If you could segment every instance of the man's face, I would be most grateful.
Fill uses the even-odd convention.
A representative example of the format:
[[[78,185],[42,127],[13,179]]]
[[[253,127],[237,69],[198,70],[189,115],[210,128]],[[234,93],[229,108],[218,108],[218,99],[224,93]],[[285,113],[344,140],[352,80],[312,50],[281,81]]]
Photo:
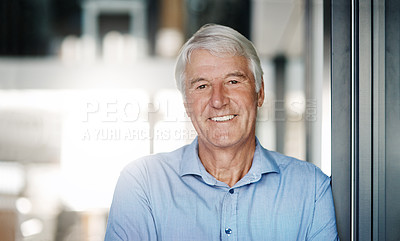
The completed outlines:
[[[242,56],[237,56],[225,55],[218,57],[211,54],[206,50],[196,50],[192,52],[190,62],[186,65],[185,78],[186,109],[199,136],[199,143],[210,144],[216,147],[230,147],[250,141],[255,138],[255,126],[257,110],[257,106],[261,106],[264,99],[263,85],[258,93],[256,93],[254,76],[249,68],[248,60]]]

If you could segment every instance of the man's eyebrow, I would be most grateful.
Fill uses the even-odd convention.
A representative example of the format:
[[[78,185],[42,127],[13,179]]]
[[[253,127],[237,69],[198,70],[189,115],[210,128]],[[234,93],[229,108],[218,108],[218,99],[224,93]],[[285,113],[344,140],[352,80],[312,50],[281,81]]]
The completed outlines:
[[[196,83],[201,81],[206,80],[204,78],[200,77],[199,78],[195,78],[190,80],[190,84],[191,86]]]
[[[231,72],[225,75],[225,78],[234,77],[247,78],[247,75],[244,73],[240,71],[234,71],[232,72]],[[192,86],[196,83],[201,81],[205,81],[206,79],[202,77],[196,77],[194,78],[189,81],[190,85],[191,86]]]
[[[234,77],[247,78],[247,75],[244,73],[240,71],[236,71],[229,73],[224,77],[226,78],[230,77]]]

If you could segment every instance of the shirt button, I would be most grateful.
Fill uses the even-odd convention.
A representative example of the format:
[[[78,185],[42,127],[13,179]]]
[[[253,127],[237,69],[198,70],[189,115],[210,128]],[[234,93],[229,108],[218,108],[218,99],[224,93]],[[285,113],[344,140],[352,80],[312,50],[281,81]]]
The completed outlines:
[[[231,194],[235,193],[234,192],[234,189],[230,189],[229,192]]]
[[[232,233],[232,229],[230,228],[226,228],[225,231],[226,234],[230,235]]]

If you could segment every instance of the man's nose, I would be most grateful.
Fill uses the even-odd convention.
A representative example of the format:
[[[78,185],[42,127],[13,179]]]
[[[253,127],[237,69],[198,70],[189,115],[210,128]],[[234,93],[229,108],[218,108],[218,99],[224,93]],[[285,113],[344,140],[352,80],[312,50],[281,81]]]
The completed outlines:
[[[210,104],[212,107],[217,108],[221,108],[228,104],[229,102],[229,98],[223,85],[222,84],[218,84],[213,86],[211,95]]]

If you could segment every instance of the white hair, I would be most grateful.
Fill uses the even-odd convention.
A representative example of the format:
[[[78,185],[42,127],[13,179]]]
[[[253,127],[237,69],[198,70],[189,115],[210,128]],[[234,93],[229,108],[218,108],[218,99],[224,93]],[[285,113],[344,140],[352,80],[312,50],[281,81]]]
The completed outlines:
[[[262,70],[259,57],[255,48],[251,41],[235,30],[229,27],[213,24],[206,24],[197,31],[182,47],[178,56],[175,68],[175,76],[177,87],[185,97],[185,73],[186,65],[190,60],[191,53],[197,49],[202,49],[207,50],[212,54],[218,56],[224,54],[229,54],[237,56],[242,56],[248,59],[249,64],[249,68],[252,72],[255,80],[256,92],[258,93],[261,87],[262,83],[263,70]]]

